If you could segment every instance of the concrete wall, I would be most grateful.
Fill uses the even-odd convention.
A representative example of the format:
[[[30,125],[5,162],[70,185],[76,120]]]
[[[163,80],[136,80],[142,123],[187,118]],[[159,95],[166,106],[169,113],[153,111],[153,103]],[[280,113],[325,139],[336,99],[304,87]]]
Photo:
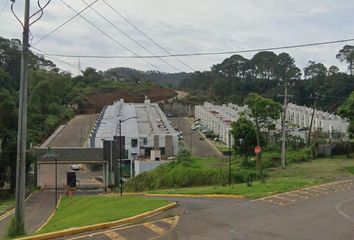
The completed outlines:
[[[135,161],[135,176],[136,176],[141,173],[145,172],[150,171],[163,164],[165,164],[169,162],[170,161]]]

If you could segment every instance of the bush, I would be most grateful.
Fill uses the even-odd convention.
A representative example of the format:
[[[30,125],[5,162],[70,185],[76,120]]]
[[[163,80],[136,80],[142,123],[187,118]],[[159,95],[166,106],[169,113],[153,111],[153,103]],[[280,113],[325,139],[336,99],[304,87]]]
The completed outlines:
[[[228,184],[229,178],[229,174],[228,169],[206,168],[201,168],[197,167],[192,158],[188,157],[187,153],[180,153],[177,161],[162,165],[150,172],[145,172],[128,181],[125,186],[127,191],[132,191],[137,192],[156,189],[178,188],[183,187],[214,185],[224,185]],[[232,169],[231,176],[233,183],[242,183],[248,180],[256,180],[256,174],[255,170],[249,169]]]
[[[10,239],[11,238],[22,236],[26,234],[24,230],[24,226],[18,226],[18,222],[16,222],[15,218],[13,218],[10,223],[7,230],[7,235]],[[18,229],[22,229],[23,230],[18,230]]]

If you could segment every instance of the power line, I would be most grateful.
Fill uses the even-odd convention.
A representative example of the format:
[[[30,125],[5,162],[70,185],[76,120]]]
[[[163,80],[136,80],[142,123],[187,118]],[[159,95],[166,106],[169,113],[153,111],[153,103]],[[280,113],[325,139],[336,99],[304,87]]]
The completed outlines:
[[[302,44],[285,46],[254,49],[229,51],[221,52],[211,52],[189,53],[183,53],[167,55],[159,55],[155,56],[143,55],[130,56],[118,55],[113,55],[109,56],[105,55],[81,55],[59,54],[48,54],[48,56],[54,56],[71,58],[75,57],[86,58],[100,58],[121,59],[125,59],[138,58],[143,59],[154,58],[158,58],[181,57],[198,56],[219,55],[224,55],[235,54],[255,52],[277,50],[290,49],[307,47],[316,46],[327,45],[341,43],[350,42],[354,41],[354,37],[350,39],[346,39],[330,41]]]
[[[34,53],[39,55],[46,56],[48,58],[50,58],[58,61],[72,67],[76,68],[78,66],[76,66],[72,64],[62,60],[53,56],[47,56],[47,53],[42,50],[32,46],[31,48],[32,48],[38,51],[39,52],[31,51],[34,52]]]
[[[70,18],[60,25],[44,36],[38,40],[33,44],[32,45],[32,46],[36,45],[40,42],[47,38],[58,30],[71,21],[88,9],[90,7],[95,4],[98,0],[95,0],[95,1],[91,3],[91,4],[80,11],[78,12],[74,11],[77,13]]]
[[[75,12],[82,18],[92,26],[107,37],[109,38],[117,44],[131,53],[137,57],[139,55],[125,46],[108,34],[101,29],[96,25],[89,20],[74,9],[68,4],[63,0],[60,1],[73,11]],[[160,71],[162,71],[157,66],[150,62],[144,59],[142,59],[142,60]],[[153,56],[149,56],[154,58],[156,58]]]
[[[134,28],[145,37],[161,49],[166,53],[174,58],[188,68],[193,71],[195,71],[196,70],[189,65],[178,58],[174,56],[172,56],[172,53],[171,53],[157,42],[153,39],[150,37],[134,24],[128,19],[119,12],[119,11],[112,7],[112,5],[108,3],[104,0],[103,1],[104,3],[116,13],[124,20]]]
[[[154,56],[156,56],[154,53],[141,44],[136,40],[130,36],[130,35],[126,33],[117,26],[104,16],[97,10],[92,7],[90,7],[94,12],[107,22],[121,33],[127,37],[132,41],[145,50]],[[176,70],[181,72],[182,71],[165,60],[161,58],[159,58],[160,60],[172,68]],[[87,5],[88,5],[85,0],[80,0],[83,2]]]

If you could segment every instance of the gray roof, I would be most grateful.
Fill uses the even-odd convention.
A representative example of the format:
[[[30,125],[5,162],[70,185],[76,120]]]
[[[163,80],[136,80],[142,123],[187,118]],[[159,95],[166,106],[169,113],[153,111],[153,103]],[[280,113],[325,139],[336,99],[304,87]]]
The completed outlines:
[[[38,157],[38,161],[53,161],[57,158],[58,161],[66,161],[73,162],[77,161],[84,162],[91,162],[104,161],[103,158],[103,149],[101,148],[51,148],[51,153],[48,154],[48,149],[44,148],[35,148],[30,150],[34,153],[34,155]]]

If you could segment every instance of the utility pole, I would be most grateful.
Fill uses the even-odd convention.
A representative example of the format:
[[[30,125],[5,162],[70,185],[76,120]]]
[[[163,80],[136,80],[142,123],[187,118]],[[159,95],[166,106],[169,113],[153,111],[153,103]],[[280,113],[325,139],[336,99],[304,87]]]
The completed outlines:
[[[314,98],[314,103],[311,119],[309,128],[308,133],[307,145],[308,147],[310,146],[311,136],[312,127],[315,113],[317,105],[317,101],[319,98],[319,93],[317,92],[315,92],[313,97],[311,98]]]
[[[15,223],[16,231],[24,233],[25,231],[24,219],[25,217],[25,184],[26,152],[27,130],[27,109],[28,87],[28,73],[28,62],[29,40],[29,24],[30,0],[25,0],[24,20],[23,27],[22,43],[21,62],[20,86],[19,101],[18,125],[17,148],[16,182],[15,207]]]
[[[281,164],[282,168],[285,168],[286,164],[286,121],[287,103],[287,99],[288,97],[292,97],[292,95],[288,95],[288,82],[286,81],[284,85],[284,95],[277,95],[281,97],[283,96],[284,97],[283,110],[282,118],[281,122],[282,126],[282,139],[281,156]]]

